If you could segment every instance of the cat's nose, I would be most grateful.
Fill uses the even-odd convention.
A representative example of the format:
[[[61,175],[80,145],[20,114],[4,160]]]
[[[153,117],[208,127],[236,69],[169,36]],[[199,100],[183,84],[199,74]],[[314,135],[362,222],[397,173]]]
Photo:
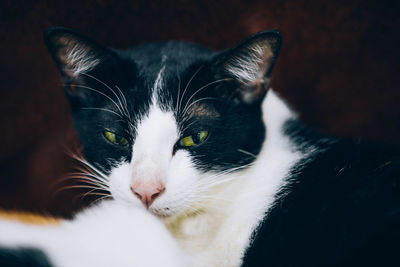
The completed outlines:
[[[159,182],[149,182],[151,183],[136,182],[135,184],[131,186],[131,190],[136,197],[147,207],[145,208],[149,208],[156,198],[157,198],[165,191],[165,187],[163,183]]]

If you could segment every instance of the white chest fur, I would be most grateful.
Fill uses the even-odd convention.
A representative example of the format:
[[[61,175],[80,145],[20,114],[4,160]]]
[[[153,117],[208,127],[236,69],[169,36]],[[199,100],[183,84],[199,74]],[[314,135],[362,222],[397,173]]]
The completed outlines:
[[[194,259],[194,266],[240,266],[245,250],[250,243],[252,234],[273,202],[275,195],[284,183],[289,170],[301,157],[300,153],[295,151],[289,141],[281,132],[283,123],[293,115],[287,106],[270,90],[263,104],[263,114],[267,132],[263,147],[254,164],[250,167],[242,171],[238,171],[230,175],[234,176],[232,181],[228,184],[224,184],[215,189],[213,197],[208,206],[202,209],[200,213],[192,216],[181,217],[172,222],[167,222],[168,227],[181,245]]]

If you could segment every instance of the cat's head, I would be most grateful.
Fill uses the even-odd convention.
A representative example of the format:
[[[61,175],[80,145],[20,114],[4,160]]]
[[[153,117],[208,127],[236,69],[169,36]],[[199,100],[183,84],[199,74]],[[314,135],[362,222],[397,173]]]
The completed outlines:
[[[61,72],[66,94],[70,102],[73,117],[88,163],[95,172],[91,178],[100,187],[109,191],[115,199],[145,207],[160,216],[176,215],[185,211],[207,199],[209,192],[215,187],[234,178],[235,174],[249,166],[260,152],[266,133],[262,117],[261,103],[269,87],[271,71],[278,53],[281,41],[279,31],[268,31],[254,35],[233,48],[222,52],[216,52],[192,43],[180,42],[151,43],[124,50],[109,49],[73,31],[62,28],[51,28],[45,32],[45,42]]]

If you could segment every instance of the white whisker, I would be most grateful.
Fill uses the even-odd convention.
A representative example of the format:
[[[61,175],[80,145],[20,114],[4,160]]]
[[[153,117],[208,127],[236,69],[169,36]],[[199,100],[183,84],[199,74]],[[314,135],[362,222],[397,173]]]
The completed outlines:
[[[221,177],[227,174],[233,173],[234,172],[248,167],[252,165],[254,163],[250,163],[240,166],[231,168],[217,174],[209,176],[199,182],[199,189],[204,192],[205,191],[209,189],[231,181],[237,179],[241,177],[240,175],[226,178],[225,179],[221,179]]]
[[[104,188],[108,188],[108,184],[94,176],[89,174],[83,173],[74,173],[76,174],[72,174],[63,178],[60,182],[65,182],[63,181],[71,180],[75,179],[84,181],[89,183],[95,183],[95,184],[100,186],[104,186]],[[91,177],[95,177],[96,178],[91,178]]]
[[[180,109],[181,108],[182,102],[183,99],[187,89],[194,78],[204,66],[205,65],[201,65],[197,70],[192,76],[189,80],[182,94],[178,108],[178,114]]]
[[[253,157],[254,158],[258,157],[254,154],[245,150],[241,149],[237,149],[237,151]]]
[[[128,115],[126,113],[125,115],[122,109],[122,105],[121,101],[119,97],[111,87],[104,82],[97,78],[91,75],[86,73],[82,73],[82,74],[95,80],[103,85],[113,93],[119,103],[119,107],[116,103],[116,105],[120,112],[126,116]],[[114,100],[113,102],[115,103]]]
[[[103,111],[112,113],[120,117],[121,118],[123,118],[120,114],[111,110],[103,108],[81,108],[79,109],[90,110],[101,110]]]
[[[212,97],[203,97],[205,98],[201,98],[193,102],[188,106],[184,109],[183,114],[184,114],[188,111],[190,107],[198,102],[205,100],[218,100],[218,98]]]
[[[191,100],[195,95],[209,86],[217,83],[229,80],[232,80],[232,78],[222,78],[224,79],[220,79],[209,83],[196,90],[191,96],[188,100],[183,110],[183,113],[185,113],[187,105],[189,104]]]
[[[73,185],[69,186],[66,186],[62,187],[55,191],[57,192],[54,193],[57,193],[64,190],[71,189],[91,189],[102,190],[102,189],[97,187],[86,185]]]
[[[182,131],[181,129],[181,133],[183,133],[191,126],[197,122],[198,121],[193,121],[187,125]]]
[[[96,92],[101,95],[105,97],[112,102],[121,114],[122,116],[123,114],[123,113],[118,104],[110,97],[104,93],[96,89],[86,86],[82,85],[74,84],[75,87],[81,88],[89,90]],[[64,84],[64,86],[69,86],[66,84]]]
[[[125,109],[125,113],[129,120],[130,121],[131,121],[131,117],[128,109],[127,102],[127,101],[121,89],[116,85],[115,86],[119,92],[119,93],[121,96],[123,103],[123,108]]]
[[[177,99],[175,109],[175,114],[178,114],[178,105],[180,96],[181,84],[181,79],[179,75],[179,73],[177,73],[178,81],[178,88]]]

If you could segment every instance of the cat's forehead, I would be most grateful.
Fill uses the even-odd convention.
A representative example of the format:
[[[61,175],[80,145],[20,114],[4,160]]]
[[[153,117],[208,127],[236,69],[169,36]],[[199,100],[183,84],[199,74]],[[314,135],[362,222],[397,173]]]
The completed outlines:
[[[201,65],[210,60],[216,53],[216,52],[200,45],[181,41],[168,41],[170,42],[158,43],[152,43],[141,45],[125,51],[122,53],[122,57],[131,61],[135,66],[136,73],[140,80],[145,81],[147,85],[152,85],[156,80],[160,72],[162,73],[164,83],[173,82],[177,82],[189,78],[185,76],[192,75],[193,69],[191,66]]]
[[[194,81],[189,82],[197,73],[202,68],[209,63],[216,54],[216,52],[197,44],[178,41],[171,41],[163,43],[152,43],[138,46],[129,50],[121,52],[121,57],[129,62],[134,66],[133,72],[126,75],[135,77],[128,86],[133,88],[130,97],[136,101],[143,101],[151,104],[156,102],[161,108],[170,110],[177,107],[178,101],[183,99],[178,99],[178,95],[184,93],[188,96],[196,85]],[[146,98],[139,99],[136,92],[146,93]],[[201,109],[204,113],[204,108]]]
[[[181,41],[167,41],[169,42],[149,43],[140,45],[123,52],[124,56],[130,58],[141,68],[145,69],[153,67],[167,61],[171,64],[171,67],[181,68],[184,69],[194,62],[201,60],[206,60],[212,57],[217,52],[198,44]]]

